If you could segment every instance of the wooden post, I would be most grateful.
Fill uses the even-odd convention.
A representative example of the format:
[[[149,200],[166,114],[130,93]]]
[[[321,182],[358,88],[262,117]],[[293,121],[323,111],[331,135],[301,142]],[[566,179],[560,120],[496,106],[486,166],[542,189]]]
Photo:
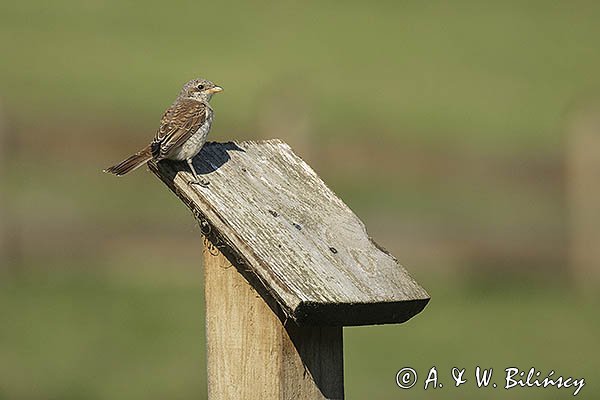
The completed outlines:
[[[14,221],[14,214],[9,211],[9,201],[6,188],[1,187],[6,181],[7,176],[6,172],[9,168],[8,157],[9,151],[8,146],[9,142],[7,138],[7,125],[3,108],[3,105],[0,101],[0,268],[2,266],[10,268],[14,268],[17,260],[10,256],[18,253],[18,243],[10,243],[15,242],[14,238],[16,233],[11,231],[12,220]],[[14,244],[17,246],[9,246]]]
[[[204,248],[207,346],[209,399],[259,399],[264,400],[301,399],[343,399],[343,326],[405,322],[423,309],[429,301],[428,293],[414,281],[394,257],[374,242],[357,216],[324,183],[311,168],[284,143],[276,139],[262,142],[207,143],[194,161],[194,167],[209,183],[205,188],[190,183],[193,177],[184,163],[170,162],[149,163],[150,168],[193,212],[206,239]]]
[[[7,249],[6,240],[7,242],[6,224],[7,226],[5,211],[6,207],[5,190],[0,190],[0,265],[4,265],[8,264],[8,258],[6,253]],[[2,108],[2,104],[0,101],[0,186],[5,180],[5,172],[7,164],[6,162],[5,145],[5,140],[4,117]]]
[[[577,110],[571,117],[568,131],[567,170],[567,184],[569,215],[570,246],[569,253],[571,274],[578,287],[583,291],[594,292],[600,284],[600,104],[595,102]]]
[[[291,320],[286,322],[285,326],[260,296],[222,253],[209,243],[205,243],[204,251],[208,388],[208,400],[229,399],[245,399],[249,400],[280,399],[316,400],[321,399],[343,399],[343,354],[342,327],[299,327]]]
[[[19,268],[23,262],[21,228],[19,215],[12,209],[14,193],[9,192],[6,182],[8,177],[8,173],[11,172],[11,162],[17,160],[21,161],[25,159],[20,149],[18,135],[8,133],[13,128],[3,103],[0,100],[0,269],[4,268],[11,273],[15,274],[19,272]]]

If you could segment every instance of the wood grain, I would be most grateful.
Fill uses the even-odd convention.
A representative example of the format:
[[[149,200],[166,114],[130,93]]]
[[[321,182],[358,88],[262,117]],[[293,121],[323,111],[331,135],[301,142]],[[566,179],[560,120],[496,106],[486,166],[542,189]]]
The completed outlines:
[[[301,325],[359,325],[403,322],[420,312],[429,300],[428,293],[415,282],[397,260],[370,238],[363,224],[344,202],[337,197],[305,162],[294,154],[288,145],[278,140],[260,142],[208,143],[194,160],[195,169],[211,184],[207,187],[190,184],[192,177],[185,163],[166,161],[148,163],[150,167],[184,202],[201,222],[203,230],[235,260],[234,264],[274,310]]]
[[[253,400],[290,399],[294,400],[343,399],[343,347],[341,327],[299,327],[289,320],[285,326],[230,262],[218,249],[208,244],[204,249],[208,382],[208,400],[244,399]]]

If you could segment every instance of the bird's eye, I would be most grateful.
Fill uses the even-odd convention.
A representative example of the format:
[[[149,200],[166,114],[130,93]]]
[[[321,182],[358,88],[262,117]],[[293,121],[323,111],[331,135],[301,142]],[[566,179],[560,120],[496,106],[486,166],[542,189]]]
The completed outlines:
[[[198,91],[199,90],[203,90],[204,89],[204,85],[201,84],[197,86]]]

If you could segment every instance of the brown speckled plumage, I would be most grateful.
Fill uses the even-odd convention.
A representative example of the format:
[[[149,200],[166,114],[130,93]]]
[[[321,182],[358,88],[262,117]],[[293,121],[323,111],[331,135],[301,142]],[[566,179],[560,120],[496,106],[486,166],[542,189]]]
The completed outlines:
[[[191,160],[200,150],[205,142],[212,122],[213,112],[209,102],[213,94],[222,91],[220,87],[205,79],[195,79],[186,83],[173,103],[162,116],[160,126],[156,133],[154,140],[142,150],[119,163],[103,171],[121,176],[139,167],[151,159],[158,161],[165,159],[178,160],[186,160],[198,182],[201,183],[192,165]]]

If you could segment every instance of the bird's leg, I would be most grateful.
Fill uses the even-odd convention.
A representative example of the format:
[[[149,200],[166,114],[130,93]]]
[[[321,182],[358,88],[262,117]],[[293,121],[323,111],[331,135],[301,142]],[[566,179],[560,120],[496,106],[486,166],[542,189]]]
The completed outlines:
[[[190,183],[195,184],[197,184],[201,186],[206,187],[210,184],[209,183],[208,181],[204,179],[199,177],[196,172],[192,162],[192,159],[186,159],[187,163],[189,167],[195,178],[195,181],[190,181]]]

